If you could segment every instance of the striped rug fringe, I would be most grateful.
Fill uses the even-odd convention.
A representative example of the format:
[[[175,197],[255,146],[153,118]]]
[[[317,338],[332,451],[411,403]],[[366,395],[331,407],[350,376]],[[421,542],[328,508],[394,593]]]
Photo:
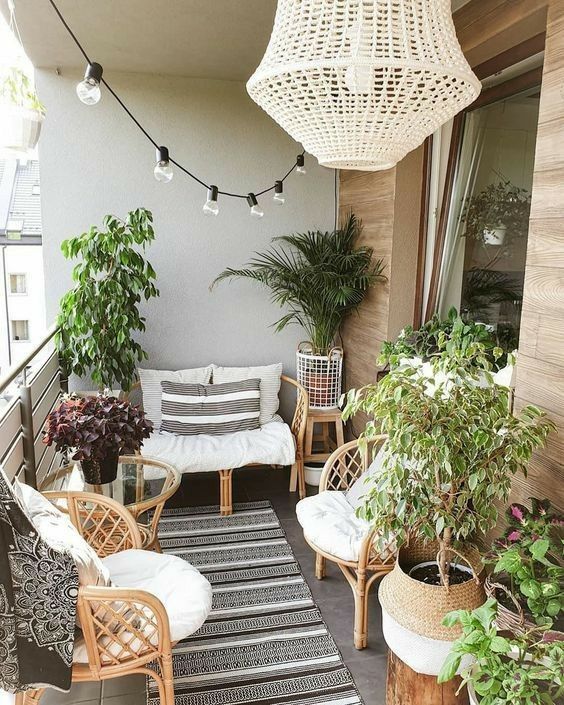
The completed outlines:
[[[209,618],[199,631],[173,648],[175,705],[344,705],[360,705],[362,701],[357,689],[323,620],[270,502],[260,501],[234,505],[234,514],[221,517],[217,506],[164,510],[159,526],[159,538],[163,551],[182,557],[200,570],[213,585],[213,607]],[[153,680],[147,678],[147,705],[159,705],[158,692]]]

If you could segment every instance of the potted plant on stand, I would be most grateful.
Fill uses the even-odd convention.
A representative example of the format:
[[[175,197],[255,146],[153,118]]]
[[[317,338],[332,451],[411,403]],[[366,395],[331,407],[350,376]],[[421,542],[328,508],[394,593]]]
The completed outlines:
[[[564,642],[548,638],[543,628],[535,627],[519,634],[500,632],[497,625],[498,605],[494,599],[489,599],[485,604],[473,611],[462,610],[449,613],[444,620],[445,626],[459,626],[462,631],[460,638],[454,643],[437,679],[441,683],[451,680],[460,669],[464,659],[471,662],[462,668],[462,686],[467,685],[471,705],[557,705],[564,700]]]
[[[308,340],[300,344],[297,353],[298,381],[307,389],[311,408],[335,408],[338,404],[341,394],[342,350],[336,343],[343,319],[360,306],[368,289],[377,282],[384,280],[382,260],[373,261],[373,249],[357,244],[363,227],[352,212],[341,226],[332,232],[318,231],[288,235],[274,239],[287,247],[273,247],[265,253],[256,255],[244,269],[227,268],[212,282],[212,287],[220,281],[237,277],[254,280],[270,289],[272,300],[280,306],[289,310],[274,324],[278,332],[293,322],[301,325],[308,333]]]
[[[74,287],[62,297],[57,322],[59,329],[57,340],[62,362],[66,372],[82,376],[88,373],[100,391],[118,385],[120,389],[128,391],[134,381],[137,363],[148,356],[133,335],[145,330],[145,320],[139,310],[140,301],[160,295],[154,283],[156,276],[154,269],[144,258],[142,253],[154,238],[152,213],[144,208],[129,212],[125,220],[109,215],[104,218],[105,231],[92,226],[87,232],[62,242],[61,249],[67,259],[80,258],[73,271]]]
[[[112,396],[99,395],[86,397],[68,396],[47,417],[43,441],[48,445],[55,444],[56,450],[65,453],[69,460],[80,461],[82,471],[86,483],[94,485],[109,483],[116,479],[119,455],[132,455],[139,451],[145,438],[149,437],[153,427],[151,422],[145,418],[144,412],[138,407]]]
[[[17,156],[25,156],[35,148],[39,139],[42,124],[45,114],[45,109],[39,100],[35,91],[26,73],[20,67],[12,66],[6,69],[0,78],[0,149],[4,150]]]
[[[488,184],[482,191],[468,198],[462,217],[465,227],[465,235],[474,239],[485,245],[504,245],[507,236],[514,238],[522,237],[527,233],[531,202],[531,196],[529,192],[512,184],[509,180],[502,180],[497,183]]]
[[[481,564],[479,555],[469,542],[478,533],[485,533],[496,523],[497,515],[494,500],[505,500],[509,492],[511,476],[525,467],[534,449],[542,445],[552,426],[535,407],[525,407],[517,417],[508,412],[509,388],[493,384],[486,347],[482,343],[465,341],[464,328],[457,328],[447,341],[445,334],[438,334],[437,351],[429,360],[399,364],[378,384],[349,392],[344,417],[363,411],[373,418],[363,434],[366,439],[384,431],[389,436],[382,471],[369,489],[363,515],[381,535],[383,543],[395,539],[402,548],[396,567],[380,584],[380,600],[383,610],[384,635],[391,650],[417,673],[437,675],[453,640],[458,637],[458,630],[442,625],[443,616],[453,609],[475,609],[485,600],[480,580]],[[491,352],[496,358],[502,350],[495,350]]]

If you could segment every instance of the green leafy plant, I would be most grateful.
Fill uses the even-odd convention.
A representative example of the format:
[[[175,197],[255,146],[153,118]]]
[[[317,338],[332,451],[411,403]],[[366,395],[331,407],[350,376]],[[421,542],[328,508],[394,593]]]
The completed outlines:
[[[45,113],[45,108],[39,100],[35,91],[27,75],[20,69],[16,67],[9,67],[3,75],[0,87],[0,98],[4,101],[16,106],[34,110],[44,115]]]
[[[371,418],[361,436],[366,440],[381,432],[388,435],[387,450],[381,472],[368,492],[363,514],[380,533],[384,542],[394,538],[401,546],[410,536],[438,543],[437,560],[442,585],[449,586],[450,555],[457,552],[456,543],[468,540],[477,530],[484,533],[496,524],[497,516],[494,500],[506,500],[510,489],[511,475],[524,470],[534,449],[542,445],[552,426],[535,406],[526,406],[517,417],[508,412],[508,388],[493,384],[486,347],[481,343],[467,340],[464,322],[457,321],[449,338],[443,332],[438,335],[438,351],[427,363],[417,361],[398,365],[377,384],[349,391],[343,418],[347,419],[361,410]]]
[[[518,291],[516,281],[506,273],[498,270],[473,268],[466,273],[463,287],[461,308],[465,311],[465,316],[473,319],[480,318],[488,318],[491,306],[500,303],[520,304],[522,300],[522,294]]]
[[[483,324],[465,321],[459,315],[456,308],[452,307],[449,311],[446,318],[442,319],[438,314],[434,314],[432,318],[417,330],[410,326],[405,327],[400,333],[396,341],[388,341],[383,344],[379,359],[379,363],[383,365],[397,366],[406,358],[420,358],[425,361],[438,354],[448,343],[452,338],[456,338],[456,345],[464,350],[473,343],[480,343],[484,348],[488,361],[498,368],[502,356],[494,356],[493,351],[497,346],[496,336]]]
[[[532,510],[520,504],[512,504],[507,511],[508,527],[503,537],[495,541],[487,560],[494,564],[494,577],[502,580],[506,577],[512,594],[525,604],[529,612],[539,625],[552,626],[554,622],[564,610],[564,569],[557,559],[562,556],[562,542],[558,529],[564,525],[564,517],[551,510],[550,501],[532,498]]]
[[[462,670],[462,685],[471,684],[479,699],[480,705],[556,705],[564,695],[564,642],[547,640],[542,630],[533,630],[520,636],[500,634],[495,625],[497,602],[491,599],[472,612],[460,610],[449,613],[442,623],[451,627],[457,624],[462,625],[462,636],[455,642],[438,676],[439,683],[446,682],[455,676],[461,665],[463,657],[472,657],[474,663]]]
[[[316,354],[327,354],[334,343],[344,318],[359,307],[368,289],[378,281],[384,280],[382,260],[372,261],[373,252],[372,248],[356,245],[362,230],[361,222],[351,213],[341,227],[332,232],[311,232],[294,234],[275,238],[274,242],[280,242],[289,247],[272,246],[266,253],[257,254],[244,269],[226,269],[212,282],[212,287],[222,280],[234,278],[244,278],[254,280],[270,289],[272,301],[281,307],[290,309],[274,325],[278,332],[291,323],[297,323],[306,330]]]
[[[66,259],[80,259],[73,270],[74,288],[67,292],[61,300],[57,321],[59,328],[57,342],[66,371],[82,376],[89,372],[94,383],[101,389],[119,384],[124,391],[130,388],[135,376],[137,363],[148,356],[132,335],[145,330],[145,320],[139,310],[140,301],[160,295],[154,283],[156,276],[154,269],[141,253],[154,238],[152,213],[145,209],[137,209],[129,213],[124,221],[110,214],[104,218],[104,231],[94,226],[87,232],[63,242],[61,248]]]
[[[512,184],[510,180],[501,180],[497,183],[490,183],[479,193],[470,197],[467,201],[461,218],[465,224],[465,235],[484,243],[484,231],[494,230],[500,227],[506,227],[508,238],[519,238],[525,236],[528,230],[531,202],[531,196],[529,192]]]

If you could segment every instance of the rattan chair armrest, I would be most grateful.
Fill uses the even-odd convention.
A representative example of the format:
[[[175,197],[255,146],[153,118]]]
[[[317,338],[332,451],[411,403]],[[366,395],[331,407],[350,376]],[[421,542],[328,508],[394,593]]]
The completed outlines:
[[[293,418],[291,424],[291,429],[296,441],[300,455],[303,448],[303,444],[305,435],[309,403],[307,390],[296,380],[288,376],[282,375],[281,382],[291,385],[295,388],[297,393],[296,402]]]
[[[397,551],[395,542],[381,548],[379,540],[380,536],[378,531],[371,529],[364,538],[361,545],[359,553],[359,567],[371,567],[372,570],[377,570],[378,566],[385,567],[391,570],[395,562],[397,555]]]
[[[140,549],[143,545],[142,537],[138,526],[131,513],[114,499],[90,492],[60,491],[47,491],[42,494],[52,503],[57,503],[57,508],[62,511],[68,513],[70,520],[82,536],[101,557],[128,549]]]
[[[114,666],[139,660],[147,663],[165,653],[170,653],[171,645],[169,620],[165,607],[157,597],[150,593],[142,590],[117,587],[88,586],[79,588],[77,610],[89,660],[90,666],[99,670],[101,666]]]
[[[330,490],[346,491],[369,466],[375,444],[380,445],[385,441],[386,435],[379,435],[369,440],[365,448],[360,447],[358,439],[346,443],[335,450],[326,462],[320,478],[319,491]]]

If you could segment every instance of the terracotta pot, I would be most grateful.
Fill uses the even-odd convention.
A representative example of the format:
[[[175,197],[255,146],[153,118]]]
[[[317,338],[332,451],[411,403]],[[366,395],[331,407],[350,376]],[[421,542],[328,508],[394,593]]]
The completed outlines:
[[[117,476],[119,454],[117,453],[105,457],[103,460],[82,460],[81,465],[86,483],[93,485],[107,484],[113,482]]]
[[[447,613],[456,609],[473,610],[485,602],[484,590],[470,573],[468,581],[447,587],[423,583],[409,576],[409,572],[415,565],[436,559],[437,547],[432,543],[423,545],[414,543],[407,549],[402,551],[393,571],[384,577],[380,585],[379,596],[383,612],[383,625],[384,637],[389,648],[415,672],[430,675],[438,675],[454,641],[460,636],[461,628],[451,628],[443,626],[442,621]],[[481,572],[479,553],[469,546],[464,552],[477,574]],[[452,557],[459,563],[460,558]],[[467,665],[465,660],[460,667]]]

